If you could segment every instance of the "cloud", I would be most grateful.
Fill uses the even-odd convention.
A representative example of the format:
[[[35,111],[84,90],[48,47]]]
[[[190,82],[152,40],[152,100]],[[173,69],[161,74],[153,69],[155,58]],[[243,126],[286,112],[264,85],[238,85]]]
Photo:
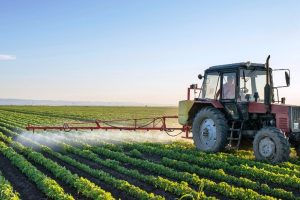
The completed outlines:
[[[14,60],[16,59],[16,56],[12,55],[2,54],[0,54],[0,61]]]

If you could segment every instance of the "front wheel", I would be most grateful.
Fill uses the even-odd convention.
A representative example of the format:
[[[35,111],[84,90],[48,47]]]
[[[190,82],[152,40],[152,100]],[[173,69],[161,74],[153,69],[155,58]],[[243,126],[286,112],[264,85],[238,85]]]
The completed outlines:
[[[228,128],[227,121],[223,113],[217,109],[210,107],[206,107],[199,111],[194,119],[192,129],[194,143],[197,149],[202,151],[209,152],[217,152],[222,151],[225,147],[227,143]]]
[[[253,146],[254,154],[257,160],[261,161],[265,161],[273,163],[277,163],[286,161],[289,159],[290,149],[290,145],[287,138],[286,137],[282,131],[274,127],[267,127],[259,130],[255,136],[253,143]]]

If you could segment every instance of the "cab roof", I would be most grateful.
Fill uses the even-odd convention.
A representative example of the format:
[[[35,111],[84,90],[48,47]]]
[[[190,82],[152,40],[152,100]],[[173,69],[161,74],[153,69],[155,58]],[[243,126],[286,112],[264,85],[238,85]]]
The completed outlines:
[[[207,69],[206,72],[223,71],[235,71],[242,68],[243,69],[256,69],[265,70],[265,64],[254,63],[246,62],[242,62],[240,63],[236,63],[221,65],[212,66]]]

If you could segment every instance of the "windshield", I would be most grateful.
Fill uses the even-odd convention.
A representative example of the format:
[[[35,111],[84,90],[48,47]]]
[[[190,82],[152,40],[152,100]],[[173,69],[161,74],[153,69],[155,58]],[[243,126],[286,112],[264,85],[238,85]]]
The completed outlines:
[[[266,82],[266,71],[258,70],[241,70],[240,73],[240,89],[239,100],[242,101],[255,101],[255,97],[257,97],[257,102],[264,102],[264,89]],[[257,93],[257,96],[254,94]]]
[[[202,98],[207,99],[216,99],[216,94],[220,87],[219,81],[220,83],[220,77],[219,73],[215,72],[213,73],[208,73],[205,77],[202,88]]]

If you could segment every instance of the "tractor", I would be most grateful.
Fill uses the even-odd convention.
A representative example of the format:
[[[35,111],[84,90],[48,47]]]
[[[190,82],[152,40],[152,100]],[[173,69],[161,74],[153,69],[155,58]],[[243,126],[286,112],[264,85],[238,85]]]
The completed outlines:
[[[196,84],[191,85],[190,89],[200,89],[200,95],[192,100],[190,99],[179,102],[179,123],[184,126],[191,127],[194,143],[197,149],[202,151],[215,153],[228,149],[239,149],[243,140],[248,140],[252,141],[254,154],[257,160],[273,163],[283,162],[289,159],[291,144],[295,147],[299,157],[300,152],[300,106],[285,105],[285,98],[279,99],[278,89],[290,85],[290,69],[270,69],[269,64],[270,55],[264,64],[246,62],[214,66],[205,69],[204,76],[200,74],[198,78],[203,80],[202,87],[198,88]],[[284,72],[286,85],[275,87],[273,83],[273,72],[280,71]]]

